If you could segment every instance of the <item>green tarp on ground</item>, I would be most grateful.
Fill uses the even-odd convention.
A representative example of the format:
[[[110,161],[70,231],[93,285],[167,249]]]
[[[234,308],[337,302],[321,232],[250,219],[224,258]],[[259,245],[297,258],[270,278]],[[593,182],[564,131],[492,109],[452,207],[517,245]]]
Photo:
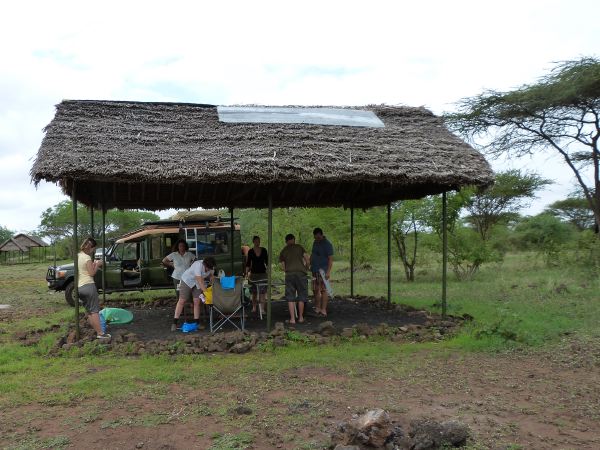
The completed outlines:
[[[106,323],[113,324],[127,324],[133,322],[133,316],[132,312],[124,309],[118,308],[103,308],[100,312],[104,319]]]

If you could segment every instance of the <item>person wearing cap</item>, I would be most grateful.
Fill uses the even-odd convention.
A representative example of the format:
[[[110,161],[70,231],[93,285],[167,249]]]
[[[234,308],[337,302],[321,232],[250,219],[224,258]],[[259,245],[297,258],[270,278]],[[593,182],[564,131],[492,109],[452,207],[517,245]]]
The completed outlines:
[[[306,275],[307,269],[309,262],[309,256],[303,247],[295,242],[295,236],[292,234],[287,234],[285,238],[286,246],[280,251],[279,260],[282,268],[285,273],[285,294],[284,298],[288,301],[288,305],[290,316],[289,324],[293,326],[296,322],[295,312],[297,304],[298,310],[298,323],[304,323],[304,305],[308,298],[308,281]]]

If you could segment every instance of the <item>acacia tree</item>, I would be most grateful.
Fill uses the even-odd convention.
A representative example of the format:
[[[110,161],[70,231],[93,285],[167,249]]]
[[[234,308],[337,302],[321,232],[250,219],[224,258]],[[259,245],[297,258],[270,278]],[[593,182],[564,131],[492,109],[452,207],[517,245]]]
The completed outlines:
[[[36,232],[40,236],[49,238],[53,244],[63,241],[70,249],[72,246],[71,238],[73,235],[72,200],[65,200],[44,211],[41,216],[41,220]],[[106,214],[106,233],[108,240],[126,232],[141,226],[144,222],[158,220],[159,216],[151,212],[139,211],[132,211],[108,210]],[[82,237],[91,234],[90,225],[90,212],[82,205],[78,205],[78,235]],[[97,237],[102,236],[101,211],[94,211],[94,226],[93,235]]]
[[[9,239],[14,235],[13,231],[1,225],[0,226],[0,243],[3,243]]]
[[[488,241],[493,227],[498,224],[507,222],[518,215],[519,210],[526,206],[528,202],[535,197],[536,191],[552,182],[534,173],[523,173],[519,170],[514,169],[496,173],[494,185],[482,191],[477,191],[472,195],[470,195],[465,207],[469,215],[466,220],[471,223],[483,241]]]
[[[589,204],[586,198],[576,195],[571,195],[565,199],[556,201],[549,205],[544,211],[547,212],[564,221],[572,224],[580,231],[593,228],[595,223],[593,212],[589,209]]]
[[[488,90],[477,96],[463,99],[458,102],[458,112],[445,115],[445,119],[450,129],[458,133],[490,155],[513,155],[519,157],[542,151],[557,152],[573,173],[594,215],[596,224],[600,224],[600,60],[593,57],[584,57],[578,60],[559,63],[547,75],[542,77],[535,83],[506,92]],[[591,169],[591,182],[586,181],[587,173]]]
[[[396,217],[392,226],[392,235],[396,245],[404,270],[407,281],[414,281],[414,274],[417,261],[417,252],[420,232],[424,230],[425,224],[424,214],[425,212],[425,204],[423,200],[406,200],[394,204],[393,209]]]

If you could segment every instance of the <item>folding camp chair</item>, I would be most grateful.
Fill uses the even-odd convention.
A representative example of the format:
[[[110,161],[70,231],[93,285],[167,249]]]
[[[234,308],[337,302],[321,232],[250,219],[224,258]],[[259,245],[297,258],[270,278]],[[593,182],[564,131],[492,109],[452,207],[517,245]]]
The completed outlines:
[[[236,328],[243,331],[245,326],[245,303],[243,300],[243,285],[244,279],[241,277],[235,277],[235,283],[233,289],[224,289],[219,278],[214,279],[212,294],[212,304],[208,305],[210,309],[209,314],[210,331],[215,332],[228,323],[232,324]],[[235,323],[239,318],[239,326]]]

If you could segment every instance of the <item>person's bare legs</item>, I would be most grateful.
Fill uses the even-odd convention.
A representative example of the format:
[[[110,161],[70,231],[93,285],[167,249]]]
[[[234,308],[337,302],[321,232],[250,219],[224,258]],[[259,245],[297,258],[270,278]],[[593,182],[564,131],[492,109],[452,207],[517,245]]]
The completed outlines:
[[[322,309],[322,304],[321,291],[320,291],[318,279],[317,280],[313,286],[313,291],[315,303],[315,311],[317,314],[321,313]]]
[[[96,313],[90,313],[88,316],[88,322],[96,332],[98,336],[103,334],[99,317],[99,313],[95,312]]]
[[[304,318],[303,316],[304,312],[304,308],[305,302],[303,301],[299,301],[298,303],[297,301],[298,307],[298,321],[299,323],[303,323],[304,322]]]
[[[321,314],[325,316],[326,317],[327,316],[327,312],[328,296],[327,291],[322,289],[320,292],[321,296]]]
[[[194,318],[197,322],[200,318],[200,298],[193,298],[193,310]]]
[[[185,298],[180,297],[176,305],[174,316],[174,319],[179,319],[180,316],[183,310],[186,300]]]
[[[257,294],[253,289],[252,291],[252,311],[254,314],[257,310]],[[258,286],[257,289],[258,291]]]
[[[295,324],[295,316],[296,310],[295,308],[296,302],[288,302],[288,307],[290,315],[290,318],[289,323],[291,324]]]
[[[259,293],[259,307],[262,315],[265,311],[266,296],[266,293],[262,292],[264,293]]]

